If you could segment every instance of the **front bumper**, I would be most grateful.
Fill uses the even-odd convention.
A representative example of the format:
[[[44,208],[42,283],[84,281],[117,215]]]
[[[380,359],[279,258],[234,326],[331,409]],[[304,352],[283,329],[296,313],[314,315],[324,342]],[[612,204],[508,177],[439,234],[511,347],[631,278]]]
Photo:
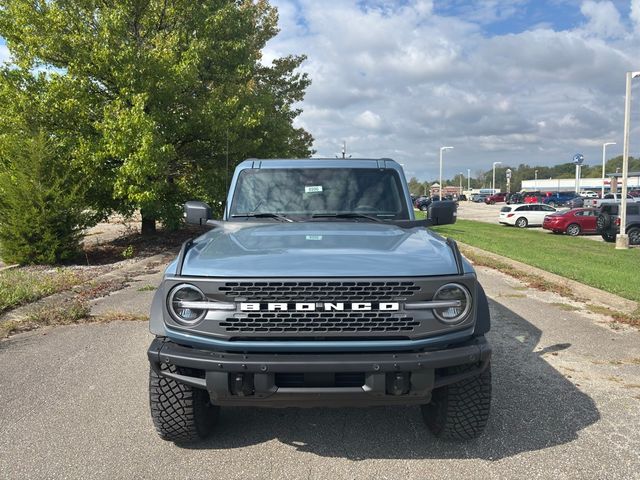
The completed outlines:
[[[401,404],[424,404],[430,401],[432,390],[480,374],[488,366],[491,356],[491,349],[484,337],[477,337],[467,342],[439,350],[424,352],[374,353],[335,353],[289,354],[265,353],[254,354],[232,353],[203,350],[182,346],[159,336],[152,343],[148,351],[151,368],[160,375],[191,386],[207,390],[213,404],[220,405],[277,407],[298,406],[359,406]],[[293,387],[279,385],[279,377],[297,374],[314,379],[348,373],[361,375],[363,381],[361,386],[317,386],[312,384]],[[469,365],[462,373],[451,373],[447,367]],[[179,373],[173,373],[164,369],[164,365],[176,365]]]

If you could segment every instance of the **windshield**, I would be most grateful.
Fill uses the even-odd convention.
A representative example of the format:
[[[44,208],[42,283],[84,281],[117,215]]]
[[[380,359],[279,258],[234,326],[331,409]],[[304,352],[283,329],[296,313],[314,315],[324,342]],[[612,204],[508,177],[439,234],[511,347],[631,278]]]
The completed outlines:
[[[401,181],[396,170],[384,169],[352,168],[328,169],[317,168],[288,169],[248,169],[240,172],[236,186],[230,211],[230,216],[239,215],[268,213],[291,217],[308,217],[321,214],[341,214],[356,213],[391,219],[408,220],[409,216]]]

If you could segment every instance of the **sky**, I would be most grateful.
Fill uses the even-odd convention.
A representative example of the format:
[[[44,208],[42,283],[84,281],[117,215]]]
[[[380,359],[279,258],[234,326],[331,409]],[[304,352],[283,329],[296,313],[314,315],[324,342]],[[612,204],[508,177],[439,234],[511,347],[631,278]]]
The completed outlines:
[[[625,72],[640,70],[640,0],[625,1],[521,0],[410,0],[398,1],[376,0],[271,0],[279,12],[280,34],[269,42],[264,52],[264,62],[289,54],[305,54],[308,58],[301,68],[313,81],[301,106],[303,113],[296,122],[313,134],[318,157],[340,156],[343,140],[347,145],[347,153],[355,157],[391,157],[404,165],[406,175],[432,181],[438,177],[439,147],[454,146],[444,153],[444,178],[490,169],[495,160],[507,165],[553,165],[571,161],[576,152],[584,155],[586,165],[602,163],[602,142],[617,142],[607,148],[607,158],[622,154]],[[640,150],[640,85],[640,77],[633,85],[631,155]]]
[[[571,161],[576,152],[584,155],[586,165],[601,163],[603,142],[617,142],[607,149],[607,158],[621,154],[626,71],[640,71],[640,0],[398,0],[270,0],[278,8],[280,33],[266,45],[262,62],[290,54],[308,56],[301,68],[313,81],[301,106],[303,113],[295,122],[312,133],[317,157],[333,157],[341,154],[342,144],[346,140],[348,156],[373,158],[390,157],[403,164],[407,176],[432,181],[438,177],[438,155],[440,146],[454,146],[444,153],[444,177],[489,170],[496,160],[506,165],[553,165]],[[640,156],[640,77],[633,85],[630,154]],[[0,37],[0,61],[9,60],[9,51]]]

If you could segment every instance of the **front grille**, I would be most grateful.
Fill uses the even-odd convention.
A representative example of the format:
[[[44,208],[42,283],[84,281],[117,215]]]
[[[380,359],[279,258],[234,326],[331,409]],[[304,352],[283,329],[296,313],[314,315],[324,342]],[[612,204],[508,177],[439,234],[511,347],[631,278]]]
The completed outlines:
[[[248,313],[246,317],[238,318],[230,317],[219,323],[227,333],[305,333],[309,334],[332,333],[375,333],[412,332],[419,324],[414,318],[390,312],[347,312],[332,311],[328,312],[262,312]]]
[[[274,381],[277,387],[288,388],[321,387],[325,388],[330,387],[344,388],[349,387],[360,387],[364,385],[365,381],[365,374],[362,372],[339,372],[337,373],[276,373]]]
[[[368,301],[377,302],[391,300],[404,300],[408,299],[420,291],[421,287],[410,281],[360,281],[310,282],[285,281],[281,282],[228,282],[219,287],[219,291],[231,299],[237,301],[248,300],[254,302],[320,302],[324,301],[339,302],[347,302]]]

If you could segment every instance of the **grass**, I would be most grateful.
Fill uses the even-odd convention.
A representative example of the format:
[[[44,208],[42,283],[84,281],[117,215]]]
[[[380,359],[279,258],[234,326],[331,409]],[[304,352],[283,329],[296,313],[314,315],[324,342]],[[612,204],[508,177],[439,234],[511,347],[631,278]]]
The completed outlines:
[[[434,231],[469,245],[537,267],[541,269],[615,294],[631,300],[640,301],[640,288],[638,288],[638,266],[640,266],[640,249],[615,250],[613,245],[582,238],[551,235],[544,232],[522,229],[468,220],[458,220],[456,224],[437,227],[433,227]],[[486,265],[495,268],[495,262],[491,261]],[[506,264],[502,266],[509,271],[513,269]]]
[[[82,275],[65,269],[47,270],[36,268],[16,268],[0,271],[0,313],[58,292],[69,289],[85,280]]]

